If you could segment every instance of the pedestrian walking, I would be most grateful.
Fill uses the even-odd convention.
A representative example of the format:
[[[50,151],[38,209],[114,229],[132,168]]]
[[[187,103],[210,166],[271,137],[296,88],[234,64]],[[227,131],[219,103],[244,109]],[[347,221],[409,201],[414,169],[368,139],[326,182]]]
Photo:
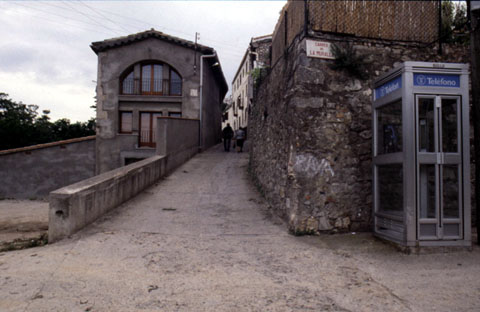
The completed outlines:
[[[224,150],[227,152],[229,152],[232,138],[234,134],[233,130],[228,122],[227,125],[222,131],[222,134],[224,142]]]
[[[243,151],[243,147],[245,138],[245,133],[240,127],[235,133],[236,146],[238,147],[238,152],[242,152]]]

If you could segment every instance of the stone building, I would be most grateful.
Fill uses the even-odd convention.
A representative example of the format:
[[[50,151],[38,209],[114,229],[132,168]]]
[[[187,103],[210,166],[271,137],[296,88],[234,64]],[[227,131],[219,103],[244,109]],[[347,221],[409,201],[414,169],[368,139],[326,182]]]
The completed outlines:
[[[281,13],[273,35],[272,44],[272,62],[270,73],[265,77],[256,91],[249,121],[249,130],[251,143],[250,169],[257,185],[275,211],[289,222],[291,231],[297,233],[314,233],[320,231],[340,232],[349,231],[372,230],[372,91],[374,79],[404,61],[454,62],[468,63],[467,47],[442,45],[443,54],[439,52],[438,37],[438,3],[430,1],[288,1]],[[330,49],[320,48],[333,45],[337,48],[335,57]]]
[[[253,95],[253,80],[252,75],[254,70],[270,66],[270,50],[272,38],[272,35],[266,35],[264,36],[256,37],[252,38],[239,66],[232,82],[232,100],[224,111],[224,117],[223,128],[228,122],[235,131],[239,128],[246,128],[248,125],[248,116]]]
[[[92,43],[91,48],[98,55],[97,106],[96,167],[97,174],[108,171],[137,160],[146,158],[154,155],[156,143],[155,137],[157,117],[196,119],[200,122],[199,148],[204,149],[217,143],[221,138],[221,105],[228,89],[216,51],[212,48],[198,44],[151,29],[137,34]]]

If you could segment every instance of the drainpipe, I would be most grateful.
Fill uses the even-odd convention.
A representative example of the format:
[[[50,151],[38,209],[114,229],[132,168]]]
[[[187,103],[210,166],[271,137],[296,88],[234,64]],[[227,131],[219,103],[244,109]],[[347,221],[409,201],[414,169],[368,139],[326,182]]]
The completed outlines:
[[[200,58],[200,92],[199,113],[199,128],[200,126],[199,133],[199,151],[202,152],[203,150],[203,68],[204,60],[205,58],[209,58],[216,57],[216,52],[212,53],[214,54],[208,55],[202,55]]]
[[[439,5],[438,20],[439,18],[438,29],[438,39],[439,47],[438,51],[439,55],[442,55],[442,36],[443,38],[442,29],[442,1],[440,0],[438,0]]]

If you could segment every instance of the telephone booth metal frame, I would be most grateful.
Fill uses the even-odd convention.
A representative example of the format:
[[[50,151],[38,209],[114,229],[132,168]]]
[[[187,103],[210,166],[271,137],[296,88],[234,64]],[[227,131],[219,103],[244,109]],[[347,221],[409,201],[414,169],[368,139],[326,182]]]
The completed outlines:
[[[375,80],[372,111],[373,135],[373,204],[374,235],[406,247],[437,246],[471,247],[470,167],[469,106],[469,68],[467,64],[449,63],[406,62]]]

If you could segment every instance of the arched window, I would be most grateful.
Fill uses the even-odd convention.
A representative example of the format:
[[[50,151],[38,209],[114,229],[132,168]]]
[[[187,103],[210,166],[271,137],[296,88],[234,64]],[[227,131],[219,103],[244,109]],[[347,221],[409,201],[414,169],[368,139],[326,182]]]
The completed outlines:
[[[123,79],[122,84],[122,94],[135,94],[134,81],[134,77],[133,70]]]
[[[121,81],[121,94],[130,95],[154,95],[177,96],[182,96],[182,79],[178,72],[173,69],[172,67],[167,64],[163,64],[159,62],[154,63],[141,63],[132,67],[130,71],[123,75]],[[134,70],[138,65],[139,67],[140,77],[135,77]]]
[[[170,95],[181,95],[182,93],[182,80],[180,76],[175,70],[171,69],[170,72]]]
[[[159,64],[145,64],[147,65],[142,65],[141,70],[141,93],[144,94],[163,95],[163,65]]]

